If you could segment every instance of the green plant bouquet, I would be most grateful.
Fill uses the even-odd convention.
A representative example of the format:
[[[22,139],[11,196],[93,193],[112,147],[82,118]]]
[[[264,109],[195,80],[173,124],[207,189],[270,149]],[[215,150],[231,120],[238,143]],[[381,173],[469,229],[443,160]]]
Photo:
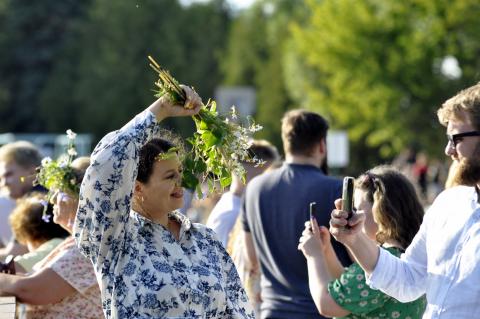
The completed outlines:
[[[79,184],[77,180],[77,177],[71,165],[72,161],[77,155],[74,142],[76,137],[75,133],[69,129],[66,132],[68,140],[67,153],[60,155],[57,160],[52,160],[51,158],[47,157],[42,160],[41,165],[37,170],[37,173],[35,183],[44,187],[48,190],[46,199],[43,203],[44,209],[42,219],[46,222],[50,222],[51,216],[47,214],[47,207],[52,198],[58,191],[71,193],[71,194],[76,196],[79,192]]]
[[[217,181],[221,190],[231,184],[233,174],[240,176],[245,181],[246,172],[241,162],[250,162],[256,165],[263,165],[264,161],[256,157],[248,151],[250,144],[251,134],[262,129],[260,125],[256,124],[248,117],[248,127],[243,127],[237,120],[238,115],[233,105],[227,117],[218,113],[215,101],[209,100],[207,104],[201,108],[198,114],[192,116],[196,126],[196,132],[187,140],[193,148],[183,157],[183,173],[182,186],[189,189],[197,190],[198,197],[202,198],[200,183],[207,182],[210,192],[217,190]],[[170,101],[184,106],[186,99],[185,93],[176,80],[149,55],[150,65],[157,72],[159,77],[156,83],[155,97],[166,96]]]

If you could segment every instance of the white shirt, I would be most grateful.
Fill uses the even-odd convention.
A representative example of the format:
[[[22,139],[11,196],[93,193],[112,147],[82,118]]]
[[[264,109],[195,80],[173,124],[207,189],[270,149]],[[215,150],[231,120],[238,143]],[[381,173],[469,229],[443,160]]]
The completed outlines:
[[[373,273],[367,277],[367,281],[372,287],[377,288],[403,302],[411,301],[426,293],[428,305],[423,318],[447,319],[467,319],[480,318],[480,206],[477,201],[477,193],[473,187],[459,186],[441,193],[427,212],[419,231],[406,251],[399,260],[381,248],[379,259]]]
[[[4,243],[2,244],[5,245],[11,240],[12,236],[12,232],[9,220],[9,217],[16,205],[14,200],[0,194],[0,243]]]
[[[222,195],[220,199],[215,206],[207,219],[206,226],[212,228],[216,233],[222,243],[226,248],[229,237],[229,235],[238,217],[240,211],[241,205],[241,198],[231,192],[227,192]]]

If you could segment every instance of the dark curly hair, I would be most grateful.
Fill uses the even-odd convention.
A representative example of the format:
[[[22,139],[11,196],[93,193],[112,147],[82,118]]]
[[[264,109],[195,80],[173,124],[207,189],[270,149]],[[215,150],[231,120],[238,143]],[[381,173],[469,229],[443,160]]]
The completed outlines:
[[[143,183],[147,183],[153,171],[153,167],[154,163],[158,160],[158,155],[166,153],[172,148],[176,148],[178,150],[176,152],[179,156],[183,156],[184,150],[183,144],[178,136],[167,130],[162,130],[159,134],[162,138],[157,137],[150,140],[140,149],[139,160],[138,166],[137,181]]]
[[[17,204],[9,218],[12,230],[16,238],[20,243],[25,244],[30,241],[45,242],[54,238],[66,238],[70,234],[59,225],[54,223],[47,223],[42,220],[42,218],[44,207],[41,200],[46,201],[45,194],[41,194],[33,194],[28,197],[17,200]],[[53,215],[53,205],[48,203],[47,214]]]
[[[409,245],[419,229],[423,219],[424,211],[413,185],[409,181],[404,175],[397,170],[389,166],[383,165],[374,168],[361,175],[355,182],[356,188],[367,192],[367,199],[373,204],[372,211],[373,216],[378,226],[378,230],[376,234],[376,241],[382,244],[388,240],[393,239],[400,243],[401,248],[405,249]]]

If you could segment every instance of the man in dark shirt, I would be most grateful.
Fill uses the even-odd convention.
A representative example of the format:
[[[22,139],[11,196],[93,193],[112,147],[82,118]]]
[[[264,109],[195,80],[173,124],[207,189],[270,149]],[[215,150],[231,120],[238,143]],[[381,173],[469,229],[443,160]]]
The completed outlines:
[[[282,167],[254,178],[247,187],[242,210],[242,219],[248,260],[253,270],[259,266],[262,274],[261,281],[261,318],[282,318],[295,319],[322,318],[316,308],[309,291],[307,266],[305,258],[297,248],[299,238],[304,228],[305,221],[309,220],[309,202],[317,202],[318,220],[319,225],[328,225],[335,199],[341,197],[342,182],[338,179],[326,176],[321,169],[327,160],[326,138],[328,124],[319,114],[303,110],[293,110],[285,114],[282,120],[282,138],[286,160]],[[339,258],[345,266],[351,263],[345,248],[337,242],[333,242],[334,247]]]

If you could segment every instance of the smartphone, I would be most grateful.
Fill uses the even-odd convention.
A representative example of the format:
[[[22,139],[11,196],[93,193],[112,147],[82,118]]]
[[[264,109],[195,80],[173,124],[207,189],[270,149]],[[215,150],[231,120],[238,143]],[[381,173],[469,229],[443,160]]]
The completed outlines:
[[[316,202],[311,202],[309,205],[310,220],[312,220],[314,217],[317,221],[318,222],[319,220],[317,214],[317,206]]]
[[[342,201],[342,210],[348,212],[348,220],[352,217],[354,205],[353,202],[354,178],[349,176],[348,176],[343,179]]]

